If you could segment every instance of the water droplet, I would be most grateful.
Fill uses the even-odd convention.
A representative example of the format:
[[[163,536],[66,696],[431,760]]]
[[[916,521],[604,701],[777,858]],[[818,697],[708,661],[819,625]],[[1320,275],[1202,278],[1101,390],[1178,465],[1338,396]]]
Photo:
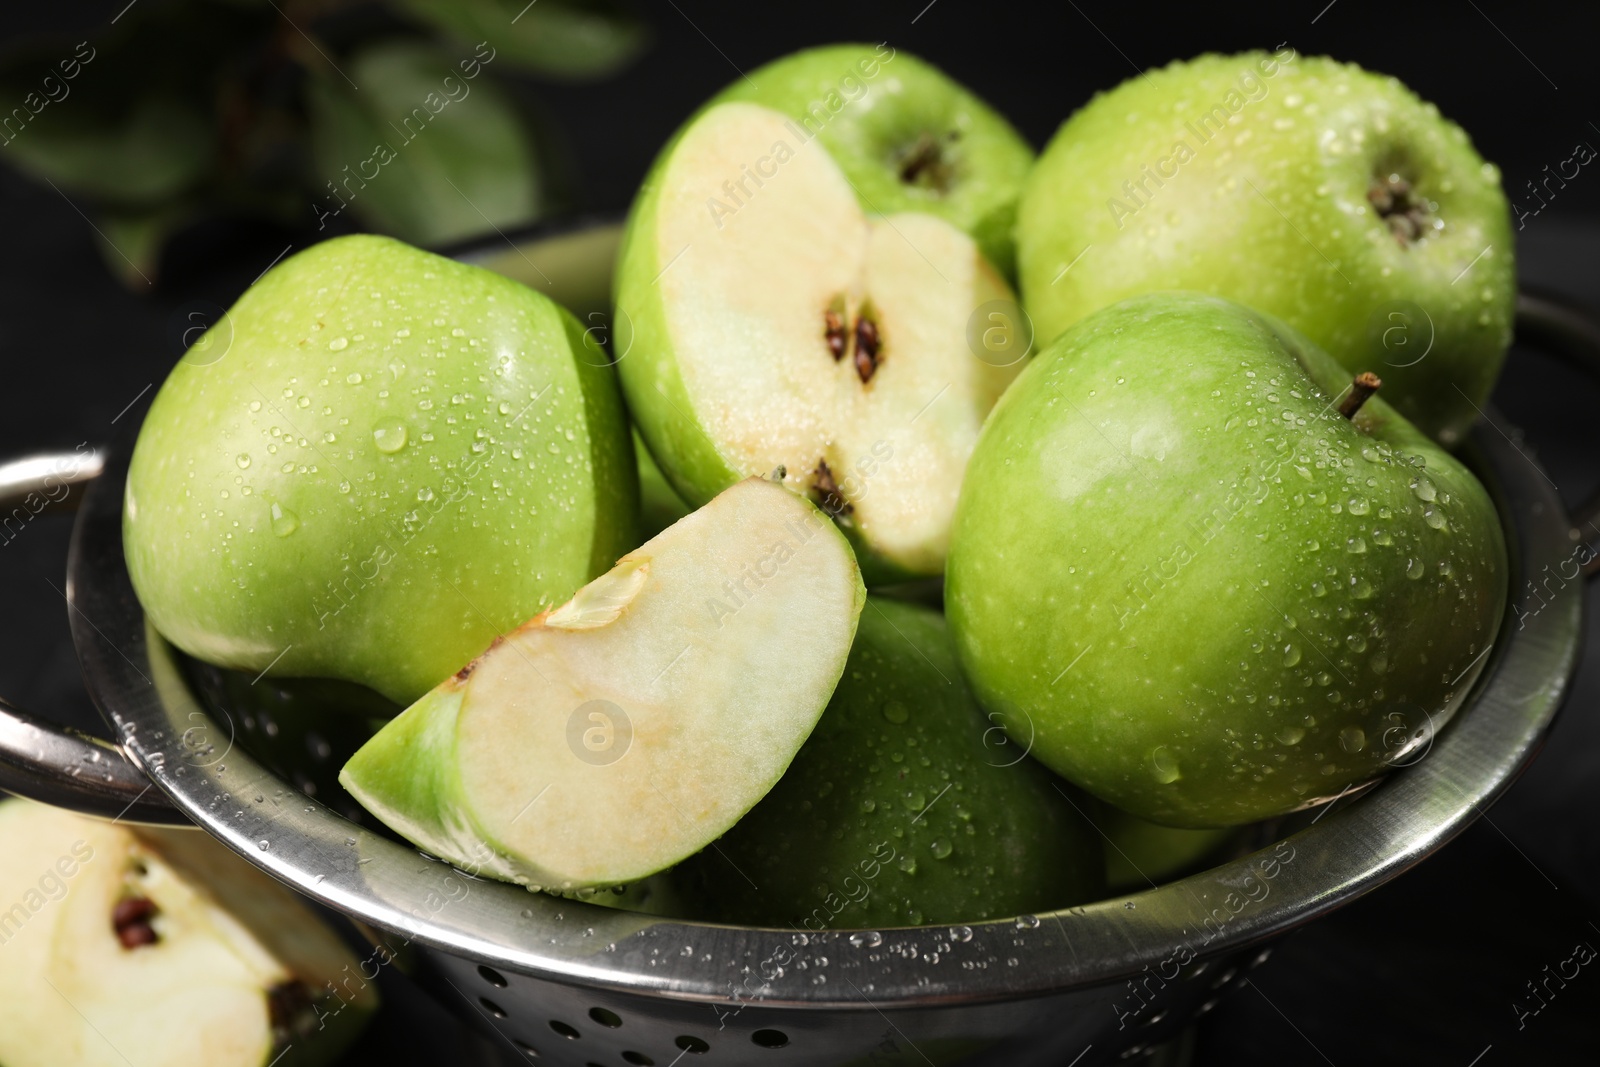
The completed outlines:
[[[1380,528],[1374,528],[1371,535],[1373,542],[1381,546],[1387,547],[1393,545],[1393,538],[1387,529]]]
[[[875,931],[865,931],[851,934],[849,940],[851,945],[858,948],[875,948],[881,945],[883,941],[882,935]]]
[[[239,453],[235,460],[240,469],[248,469],[251,464],[251,457],[246,453]]]
[[[1359,600],[1363,600],[1370,599],[1374,594],[1374,587],[1364,578],[1357,578],[1352,583],[1352,592],[1355,598]]]
[[[346,376],[347,383],[353,385],[359,385],[363,380],[363,376],[358,372],[352,372]]]
[[[372,431],[375,445],[381,453],[392,454],[399,452],[407,444],[408,432],[406,424],[398,419],[387,419],[379,422]]]
[[[1291,643],[1284,646],[1283,655],[1283,665],[1286,667],[1292,667],[1297,665],[1301,659],[1301,652],[1295,644]]]
[[[1366,497],[1356,496],[1349,499],[1347,505],[1347,509],[1350,514],[1359,516],[1368,514],[1370,509],[1370,503]]]
[[[1312,581],[1310,588],[1313,596],[1320,598],[1326,596],[1326,586],[1320,581]]]
[[[899,857],[897,864],[899,870],[909,875],[914,875],[917,870],[917,864],[915,858],[909,855],[904,854]]]
[[[298,516],[292,511],[274,502],[270,508],[271,528],[274,534],[280,537],[287,537],[297,531],[300,525]]]
[[[1291,725],[1283,728],[1276,734],[1277,738],[1281,743],[1291,746],[1298,744],[1305,737],[1305,730],[1300,727]]]
[[[1364,731],[1358,726],[1348,726],[1340,730],[1339,737],[1339,745],[1346,751],[1352,753],[1359,753],[1366,747],[1366,739]]]
[[[1037,916],[1031,915],[1024,915],[1018,917],[1015,921],[1015,925],[1018,930],[1036,929],[1041,925],[1041,921]]]
[[[257,842],[259,850],[265,851],[269,850],[270,844],[268,840],[263,839]]]
[[[1441,559],[1438,563],[1437,567],[1439,576],[1447,578],[1453,575],[1453,567],[1449,559]]]
[[[959,926],[950,928],[949,932],[949,936],[952,942],[961,943],[966,943],[971,941],[973,934],[972,929],[968,926]]]
[[[952,854],[953,848],[952,844],[948,840],[941,838],[936,838],[931,843],[930,850],[935,859],[946,859]]]
[[[1423,562],[1419,559],[1412,558],[1408,562],[1406,573],[1407,578],[1414,580],[1420,579],[1423,575],[1425,570]]]
[[[1437,497],[1437,490],[1431,481],[1426,476],[1420,475],[1413,482],[1411,486],[1414,495],[1423,502],[1433,502]]]
[[[927,805],[925,794],[919,790],[913,790],[903,796],[903,803],[907,810],[919,812],[925,809]]]
[[[893,724],[903,724],[908,721],[909,711],[905,704],[898,701],[889,701],[882,706],[882,715],[887,721]]]
[[[870,814],[876,810],[876,801],[871,798],[866,798],[861,801],[860,808],[862,812]]]
[[[1426,524],[1434,530],[1447,531],[1449,526],[1448,521],[1442,512],[1432,507],[1424,509],[1423,517]]]
[[[1350,538],[1347,541],[1346,549],[1348,553],[1360,555],[1367,553],[1367,546],[1365,540],[1359,536]]]
[[[1152,771],[1157,781],[1162,784],[1171,784],[1177,781],[1182,775],[1176,760],[1166,746],[1158,746],[1151,752],[1150,757]]]
[[[328,345],[329,349],[333,351],[340,351],[346,348],[349,343],[348,338],[342,336],[331,339]]]

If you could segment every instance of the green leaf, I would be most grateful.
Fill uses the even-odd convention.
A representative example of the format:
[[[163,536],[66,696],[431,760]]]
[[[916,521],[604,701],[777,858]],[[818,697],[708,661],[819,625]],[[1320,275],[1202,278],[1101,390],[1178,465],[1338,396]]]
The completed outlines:
[[[308,85],[319,221],[348,210],[369,225],[420,245],[440,245],[525,223],[536,217],[541,201],[541,180],[532,147],[514,104],[467,59],[453,66],[430,48],[404,41],[376,45],[354,56],[347,69],[357,89],[334,76],[314,74]]]
[[[612,75],[636,58],[649,42],[648,29],[628,5],[614,0],[459,0],[400,0],[399,6],[415,17],[471,44],[486,42],[496,58],[545,76],[570,81],[598,80]]]
[[[146,210],[125,210],[102,214],[95,223],[96,245],[106,265],[125,287],[136,292],[147,291],[158,278],[161,251],[167,239],[190,220],[191,212],[186,204],[175,205]]]
[[[117,115],[93,111],[87,105],[74,108],[70,97],[41,111],[3,147],[21,169],[65,187],[111,202],[150,203],[165,200],[193,185],[208,169],[215,147],[214,130],[198,110],[186,102],[160,92],[134,99],[129,109]]]

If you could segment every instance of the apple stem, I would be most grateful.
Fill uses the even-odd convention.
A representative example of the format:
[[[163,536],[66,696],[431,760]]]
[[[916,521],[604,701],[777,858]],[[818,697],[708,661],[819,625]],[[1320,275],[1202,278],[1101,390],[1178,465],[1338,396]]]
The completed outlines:
[[[1375,394],[1382,385],[1381,378],[1369,371],[1364,371],[1357,375],[1353,381],[1348,392],[1339,406],[1339,413],[1348,420],[1353,418],[1371,396]]]

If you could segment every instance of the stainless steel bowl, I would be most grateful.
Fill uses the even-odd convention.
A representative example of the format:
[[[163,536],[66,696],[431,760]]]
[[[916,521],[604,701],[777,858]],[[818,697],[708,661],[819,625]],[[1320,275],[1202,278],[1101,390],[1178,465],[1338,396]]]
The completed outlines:
[[[466,875],[355,822],[266,768],[242,741],[247,712],[203,702],[182,660],[147,624],[124,569],[120,522],[128,449],[114,448],[63,472],[45,456],[0,467],[0,503],[39,491],[46,477],[92,483],[76,523],[67,576],[72,629],[87,686],[120,743],[114,747],[71,734],[0,705],[0,788],[107,817],[197,825],[276,878],[362,924],[376,945],[349,988],[392,964],[405,968],[520,1056],[558,1065],[719,1063],[1075,1065],[1135,1058],[1209,1009],[1268,953],[1267,943],[1401,874],[1459,833],[1505,790],[1533,757],[1565,694],[1578,659],[1583,595],[1549,596],[1542,611],[1513,613],[1469,702],[1421,759],[1365,791],[1295,818],[1279,841],[1198,875],[1084,907],[980,925],[813,933],[668,921],[540,895]],[[1581,536],[1549,482],[1492,415],[1476,429],[1466,455],[1497,500],[1510,542],[1513,602],[1535,575],[1569,574]],[[468,256],[548,290],[558,276],[563,298],[585,316],[603,309],[615,230],[598,227]],[[1600,331],[1566,308],[1525,296],[1518,312],[1521,337],[1593,367],[1600,366]]]

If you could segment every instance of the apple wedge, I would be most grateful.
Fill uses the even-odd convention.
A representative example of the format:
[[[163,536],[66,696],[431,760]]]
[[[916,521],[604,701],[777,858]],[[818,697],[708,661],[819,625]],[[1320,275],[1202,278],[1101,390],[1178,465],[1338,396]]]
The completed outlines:
[[[334,1062],[378,1004],[377,990],[359,975],[358,959],[288,891],[198,831],[133,828],[84,818],[20,799],[0,802],[0,1017],[0,1062],[9,1067],[125,1067],[131,1061],[154,1067],[267,1067],[294,1046],[294,1063],[316,1064]]]
[[[1010,290],[970,236],[943,219],[916,211],[869,218],[845,173],[820,143],[806,143],[783,113],[756,104],[730,101],[704,110],[665,151],[635,205],[619,266],[617,305],[634,329],[630,354],[617,365],[640,431],[673,486],[691,504],[702,503],[741,478],[785,466],[788,483],[810,493],[847,533],[872,580],[940,574],[961,479],[984,417],[1017,372],[1026,350]],[[766,178],[735,206],[721,186],[753,161]]]
[[[865,596],[858,566],[846,540],[815,506],[772,481],[743,480],[640,547],[561,606],[529,620],[396,718],[351,758],[339,776],[346,789],[378,818],[421,848],[469,870],[538,889],[567,890],[632,882],[673,865],[724,833],[773,786],[812,731],[843,671]]]

